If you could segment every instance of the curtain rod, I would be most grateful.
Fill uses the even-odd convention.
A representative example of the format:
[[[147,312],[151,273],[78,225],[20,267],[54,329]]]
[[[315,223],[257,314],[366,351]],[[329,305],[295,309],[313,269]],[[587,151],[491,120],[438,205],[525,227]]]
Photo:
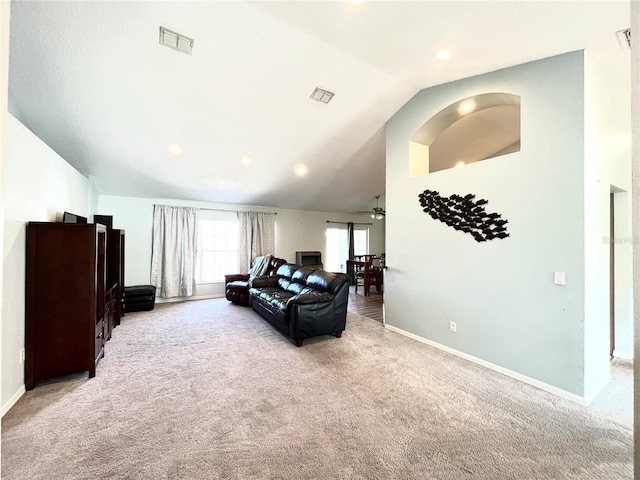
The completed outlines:
[[[200,210],[212,211],[227,212],[233,212],[237,213],[242,212],[263,213],[276,215],[279,213],[275,212],[262,212],[258,211],[242,210],[238,210],[220,209],[204,208],[200,208]]]
[[[371,225],[374,223],[367,223],[349,222],[345,222],[331,221],[327,220],[326,223],[344,224],[347,225],[347,224],[352,223],[355,225]]]
[[[212,211],[227,212],[231,212],[235,213],[242,212],[247,212],[250,210],[241,210],[219,209],[207,208],[195,207],[188,207],[191,208],[197,208],[200,210]],[[275,212],[253,212],[256,213],[264,213],[276,215],[279,213]],[[165,204],[154,204],[155,207],[157,205],[160,206]],[[169,205],[172,206],[174,205]]]

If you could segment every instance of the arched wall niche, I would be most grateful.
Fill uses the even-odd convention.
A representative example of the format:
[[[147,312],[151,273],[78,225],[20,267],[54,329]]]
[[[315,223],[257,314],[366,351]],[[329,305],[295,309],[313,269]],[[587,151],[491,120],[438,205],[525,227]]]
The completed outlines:
[[[415,177],[488,159],[507,154],[520,151],[520,96],[502,92],[496,92],[476,95],[455,102],[434,115],[414,134],[410,141],[410,176]]]

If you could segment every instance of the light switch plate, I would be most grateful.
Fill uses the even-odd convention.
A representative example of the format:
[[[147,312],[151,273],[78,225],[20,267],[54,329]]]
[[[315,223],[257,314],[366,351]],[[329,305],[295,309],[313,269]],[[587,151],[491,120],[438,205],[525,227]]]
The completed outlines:
[[[558,271],[554,272],[554,284],[559,285],[566,285],[566,276],[565,272],[556,272]]]

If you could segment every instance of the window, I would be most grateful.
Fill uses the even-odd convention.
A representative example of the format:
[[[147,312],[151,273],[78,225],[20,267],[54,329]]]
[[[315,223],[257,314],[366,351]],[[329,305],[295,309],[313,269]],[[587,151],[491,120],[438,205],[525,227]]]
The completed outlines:
[[[345,271],[345,261],[348,255],[347,232],[345,229],[333,228],[328,228],[326,232],[326,258],[324,264],[324,268],[328,271],[335,271],[333,272]]]
[[[348,258],[348,241],[347,230],[343,228],[328,228],[326,232],[326,258],[324,264],[325,270],[336,272],[346,272],[346,261]],[[363,230],[354,230],[354,255],[368,254],[368,229]]]
[[[238,272],[239,266],[238,260],[239,230],[237,220],[207,220],[201,219],[199,224],[198,247],[198,254],[196,270],[196,284],[201,284],[223,282],[225,274]]]
[[[363,255],[369,253],[368,244],[368,229],[366,230],[354,230],[354,255]]]

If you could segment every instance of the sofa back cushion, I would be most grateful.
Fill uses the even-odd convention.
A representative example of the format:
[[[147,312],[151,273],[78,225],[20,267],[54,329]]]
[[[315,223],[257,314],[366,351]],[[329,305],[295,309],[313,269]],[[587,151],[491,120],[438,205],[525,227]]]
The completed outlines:
[[[323,270],[319,270],[312,266],[303,266],[296,264],[284,264],[278,268],[277,274],[278,278],[278,287],[286,291],[296,294],[305,294],[317,292],[327,292],[335,295],[340,288],[346,283],[350,282],[349,277],[343,273],[328,272]]]
[[[265,275],[270,276],[276,275],[277,271],[278,271],[279,267],[287,263],[288,262],[284,259],[275,257],[272,257],[269,262],[269,267],[268,265],[267,271]]]
[[[315,271],[315,267],[309,266],[299,266],[292,274],[290,279],[287,279],[280,284],[281,288],[296,295],[303,293],[307,293],[308,289],[306,281],[309,275],[314,271]]]
[[[293,275],[295,271],[301,267],[301,265],[295,264],[285,263],[278,268],[276,273],[279,278],[285,278],[290,280]]]
[[[335,295],[342,286],[349,281],[349,277],[343,273],[329,272],[322,270],[316,270],[307,277],[306,282],[308,287],[321,292],[328,292]]]
[[[308,277],[315,271],[318,270],[312,266],[303,266],[295,271],[292,276],[292,281],[297,283],[306,285]]]
[[[302,265],[285,263],[279,267],[276,274],[278,278],[278,287],[284,290],[288,290],[289,287],[292,282],[292,277],[295,271],[301,267]]]

